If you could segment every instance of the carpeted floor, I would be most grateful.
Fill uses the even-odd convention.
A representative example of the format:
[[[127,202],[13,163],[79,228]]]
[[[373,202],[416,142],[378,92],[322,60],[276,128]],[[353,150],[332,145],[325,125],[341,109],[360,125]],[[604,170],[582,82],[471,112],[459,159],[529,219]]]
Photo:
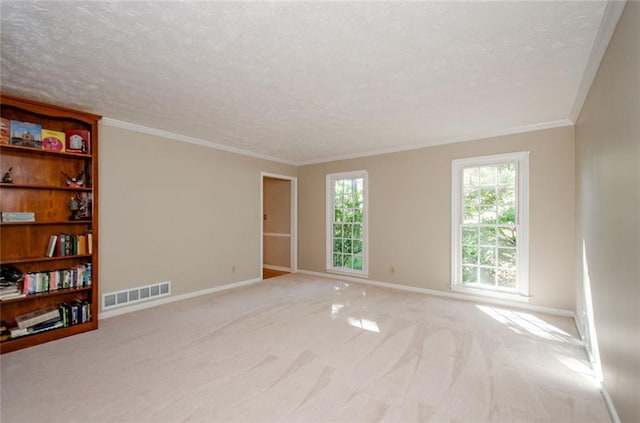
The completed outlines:
[[[291,273],[243,288],[213,294],[102,320],[99,330],[2,356],[2,422],[125,422],[314,421],[549,422],[608,422],[607,412],[571,319],[518,311]]]

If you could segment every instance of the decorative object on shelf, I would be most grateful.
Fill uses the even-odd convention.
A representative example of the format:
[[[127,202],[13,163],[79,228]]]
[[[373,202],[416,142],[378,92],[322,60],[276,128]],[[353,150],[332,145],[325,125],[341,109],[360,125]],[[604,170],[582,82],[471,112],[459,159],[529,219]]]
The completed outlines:
[[[13,145],[36,148],[42,148],[41,134],[42,130],[42,126],[34,123],[11,120],[10,123],[10,131],[11,135],[10,142]]]
[[[88,153],[90,150],[90,132],[86,130],[65,130],[66,138],[66,152],[84,153]]]
[[[78,188],[83,186],[84,184],[84,179],[82,179],[83,175],[85,173],[83,169],[76,177],[73,177],[62,171],[61,172],[66,179],[66,182],[67,186],[74,188]]]
[[[87,196],[84,196],[79,193],[78,192],[75,196],[71,197],[68,203],[68,207],[71,211],[71,215],[69,216],[69,220],[87,220],[91,219],[88,210],[89,202]]]
[[[46,129],[42,129],[42,148],[46,150],[61,152],[65,151],[65,143],[66,137],[64,132],[55,131]]]
[[[78,215],[80,208],[80,204],[76,197],[74,196],[75,197],[71,197],[68,203],[68,206],[71,212],[71,214],[69,218],[71,220],[77,220],[79,219]]]
[[[82,220],[88,220],[91,218],[92,200],[92,194],[86,192],[76,193],[76,197],[80,205],[80,208],[78,214],[78,218]]]
[[[13,178],[11,174],[13,167],[10,167],[3,177],[2,180],[3,183],[13,183]]]

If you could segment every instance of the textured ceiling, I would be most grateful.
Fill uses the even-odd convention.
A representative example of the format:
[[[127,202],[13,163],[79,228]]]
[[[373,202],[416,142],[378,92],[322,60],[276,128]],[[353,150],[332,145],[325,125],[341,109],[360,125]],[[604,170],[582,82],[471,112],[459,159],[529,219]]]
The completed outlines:
[[[1,85],[4,92],[77,108],[115,119],[297,163],[303,163],[459,141],[494,134],[568,123],[607,4],[601,1],[475,2],[223,2],[100,2],[1,1]]]

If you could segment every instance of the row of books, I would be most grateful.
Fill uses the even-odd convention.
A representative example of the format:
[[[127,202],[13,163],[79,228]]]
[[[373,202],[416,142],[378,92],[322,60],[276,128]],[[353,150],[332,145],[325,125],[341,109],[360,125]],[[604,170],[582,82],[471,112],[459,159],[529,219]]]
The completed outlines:
[[[73,234],[63,233],[55,235],[51,235],[47,246],[46,257],[56,257],[92,254],[93,238],[92,232],[89,231],[83,234],[75,235]]]
[[[39,124],[14,120],[9,120],[4,118],[0,118],[0,144],[7,144],[63,152],[83,153],[87,154],[90,153],[90,131],[86,130],[68,130],[63,132],[44,129]]]
[[[63,289],[86,287],[91,286],[92,282],[92,263],[87,263],[72,268],[39,272],[33,272],[25,274],[23,283],[22,292],[25,295],[47,292]]]
[[[87,301],[73,301],[71,302],[62,304],[41,309],[16,317],[16,321],[17,327],[10,329],[10,338],[16,338],[41,332],[88,322],[92,320],[91,307],[91,303]]]

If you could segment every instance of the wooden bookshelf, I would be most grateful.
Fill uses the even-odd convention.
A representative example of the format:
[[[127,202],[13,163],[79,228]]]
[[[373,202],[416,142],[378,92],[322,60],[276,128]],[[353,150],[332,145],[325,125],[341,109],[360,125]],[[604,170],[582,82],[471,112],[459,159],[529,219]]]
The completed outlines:
[[[101,116],[8,95],[0,94],[0,113],[2,118],[39,124],[45,129],[63,132],[67,130],[89,130],[90,137],[87,154],[59,152],[0,143],[0,178],[12,167],[13,183],[0,183],[0,212],[35,212],[35,222],[0,222],[0,264],[16,267],[23,273],[44,272],[69,269],[84,265],[91,264],[91,285],[53,290],[0,301],[1,318],[9,328],[16,326],[16,316],[48,307],[78,301],[90,302],[91,320],[87,322],[7,340],[0,343],[0,350],[3,354],[98,328],[98,241],[99,237],[98,216],[99,206],[98,179],[98,122]],[[82,235],[92,233],[91,254],[80,254],[46,257],[46,251],[50,236],[60,234]],[[80,194],[92,200],[89,204],[87,217],[83,220],[71,220],[69,206],[70,198]],[[74,176],[84,170],[90,173],[90,184],[80,187],[68,187],[63,172]]]

